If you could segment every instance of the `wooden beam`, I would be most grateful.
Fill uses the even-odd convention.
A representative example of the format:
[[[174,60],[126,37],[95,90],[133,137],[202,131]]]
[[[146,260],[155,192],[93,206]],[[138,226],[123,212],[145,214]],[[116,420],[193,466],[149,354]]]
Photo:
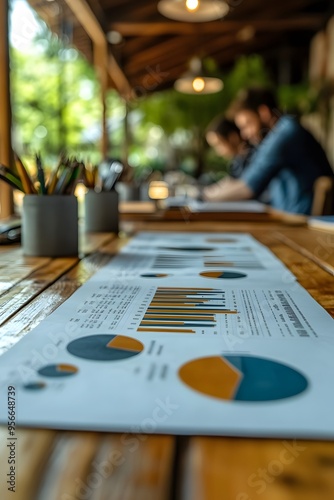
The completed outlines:
[[[9,11],[8,0],[4,0],[0,2],[0,101],[1,105],[0,120],[0,161],[10,167],[11,159],[11,114],[10,97],[9,74],[9,57],[8,34],[8,13]],[[9,216],[13,213],[13,201],[11,188],[4,183],[0,181],[0,218],[3,219]]]
[[[108,52],[108,43],[104,32],[100,24],[86,0],[64,0],[67,4],[92,40],[95,47],[94,51],[95,61],[97,64],[101,64],[102,58],[99,52],[102,51],[104,55]],[[126,76],[118,64],[113,55],[109,55],[109,57],[104,57],[104,61],[102,64],[107,64],[107,70],[117,89],[121,95],[126,96],[131,95],[131,87]]]
[[[240,30],[246,26],[251,26],[259,31],[302,30],[311,30],[319,28],[324,19],[324,16],[315,15],[284,19],[266,19],[228,20],[216,22],[206,23],[200,25],[180,22],[160,22],[156,23],[138,22],[115,22],[110,24],[110,29],[120,32],[124,36],[145,36],[182,35],[198,35],[205,34],[222,33],[230,31]]]

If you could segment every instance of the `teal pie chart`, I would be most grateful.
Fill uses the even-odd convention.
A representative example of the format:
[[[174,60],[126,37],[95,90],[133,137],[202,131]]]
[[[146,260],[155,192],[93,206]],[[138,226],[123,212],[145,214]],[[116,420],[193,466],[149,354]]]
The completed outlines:
[[[24,388],[25,389],[31,391],[37,391],[45,388],[46,386],[47,385],[43,382],[30,382],[32,383],[28,383],[23,386]]]
[[[95,361],[111,361],[109,362],[124,360],[135,356],[141,353],[144,348],[143,344],[137,340],[132,338],[120,335],[98,334],[79,338],[71,342],[67,345],[67,349],[70,354],[83,359]]]
[[[283,363],[260,357],[244,355],[217,355],[201,358],[197,358],[184,364],[179,371],[179,377],[187,386],[201,394],[225,401],[246,402],[260,403],[283,400],[300,395],[308,388],[308,382],[305,376],[294,368]]]
[[[237,371],[238,369],[243,376],[235,396],[235,401],[250,401],[248,402],[274,401],[281,400],[299,395],[306,390],[308,386],[308,382],[305,376],[295,369],[284,364],[271,360],[262,358],[247,356],[235,356],[225,356],[225,358]]]
[[[56,378],[60,378],[67,377],[75,375],[78,371],[77,367],[73,365],[58,363],[60,364],[49,365],[45,366],[38,370],[39,375],[41,375],[47,377]]]

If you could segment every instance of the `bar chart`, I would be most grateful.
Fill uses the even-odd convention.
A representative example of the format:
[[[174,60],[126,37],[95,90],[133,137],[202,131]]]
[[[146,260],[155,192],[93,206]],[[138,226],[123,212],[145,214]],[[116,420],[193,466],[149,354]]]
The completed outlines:
[[[152,300],[144,315],[137,332],[183,333],[188,334],[196,333],[197,328],[209,329],[217,327],[217,315],[230,314],[237,314],[238,311],[230,308],[226,306],[226,296],[223,290],[211,288],[186,288],[158,287]]]

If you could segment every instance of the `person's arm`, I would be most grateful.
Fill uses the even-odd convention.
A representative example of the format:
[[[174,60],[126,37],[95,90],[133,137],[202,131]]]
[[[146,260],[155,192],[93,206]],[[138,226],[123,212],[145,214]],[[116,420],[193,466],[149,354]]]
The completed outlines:
[[[268,135],[259,146],[239,179],[234,179],[228,178],[223,180],[216,184],[205,189],[203,196],[206,201],[233,201],[250,199],[259,196],[266,188],[272,179],[274,179],[282,167],[286,167],[289,157],[289,147],[294,144],[296,139],[290,124],[283,121],[276,126]]]
[[[267,136],[258,147],[250,161],[249,165],[245,168],[240,178],[253,192],[256,198],[266,189],[269,184],[278,174],[282,168],[287,168],[291,159],[291,148],[298,148],[298,138],[295,133],[295,131],[290,122],[282,118],[271,132]]]
[[[254,192],[247,185],[242,179],[233,179],[229,177],[221,181],[205,188],[203,190],[202,196],[205,201],[230,201],[245,200],[250,199],[254,197]]]

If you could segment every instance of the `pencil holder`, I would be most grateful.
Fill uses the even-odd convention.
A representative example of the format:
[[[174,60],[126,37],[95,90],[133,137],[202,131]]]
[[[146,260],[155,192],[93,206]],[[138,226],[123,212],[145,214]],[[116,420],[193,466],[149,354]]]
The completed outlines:
[[[85,228],[87,232],[113,232],[118,233],[119,229],[119,218],[118,203],[119,197],[117,191],[113,190],[109,191],[103,191],[98,193],[90,189],[85,196]]]
[[[77,198],[73,195],[26,195],[23,200],[22,221],[22,236],[23,254],[30,256],[40,256],[57,257],[74,256],[78,255],[78,207]]]

